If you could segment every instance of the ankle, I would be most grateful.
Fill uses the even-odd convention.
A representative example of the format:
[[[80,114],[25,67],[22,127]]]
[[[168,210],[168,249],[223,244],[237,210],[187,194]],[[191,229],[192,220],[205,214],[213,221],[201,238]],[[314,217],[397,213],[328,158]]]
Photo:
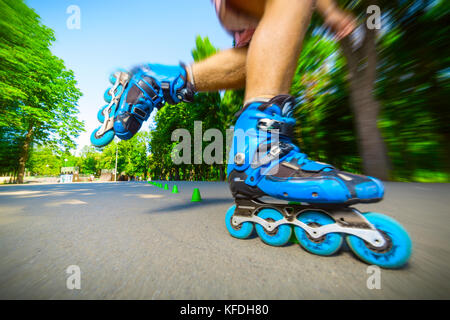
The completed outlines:
[[[271,100],[271,99],[275,97],[275,95],[261,95],[253,98],[249,98],[245,99],[244,104],[244,106],[254,102],[267,102]]]

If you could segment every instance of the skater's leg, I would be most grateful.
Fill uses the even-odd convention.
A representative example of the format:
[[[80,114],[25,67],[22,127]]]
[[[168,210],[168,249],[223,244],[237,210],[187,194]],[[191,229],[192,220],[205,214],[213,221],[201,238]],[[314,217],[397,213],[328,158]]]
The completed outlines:
[[[221,90],[224,89],[239,89],[244,88],[246,75],[245,67],[248,48],[244,47],[242,48],[234,48],[221,51],[210,57],[191,66],[192,74],[191,76],[188,72],[188,81],[194,84],[196,91],[204,92]]]
[[[228,5],[234,9],[239,11],[249,16],[259,19],[263,16],[265,10],[266,0],[248,0],[244,1],[240,0],[227,0]]]
[[[246,99],[266,97],[270,98],[281,93],[288,93],[297,61],[305,31],[309,22],[313,0],[308,0],[297,3],[287,0],[258,0],[242,1],[228,0],[229,5],[247,14],[257,18],[262,18],[250,45],[250,49],[244,48],[238,48],[222,51],[205,60],[192,65],[193,77],[188,76],[188,80],[195,83],[196,91],[213,91],[223,89],[233,89],[242,88],[246,82]],[[246,80],[246,72],[250,73]]]
[[[293,1],[289,0],[262,0],[259,2],[265,2],[264,13],[256,30],[248,50],[246,69],[247,74],[246,85],[246,101],[261,97],[270,98],[280,94],[288,94],[296,67],[297,62],[301,49],[304,36],[310,21],[314,0]]]
[[[102,147],[111,142],[115,135],[124,140],[131,139],[139,130],[143,122],[148,119],[153,109],[161,107],[165,103],[174,104],[184,101],[189,102],[193,100],[195,91],[214,91],[222,89],[234,89],[243,88],[245,84],[245,68],[247,48],[235,48],[220,52],[205,60],[188,67],[183,65],[177,66],[169,66],[157,64],[146,64],[133,68],[129,74],[122,72],[119,78],[126,77],[119,87],[119,91],[124,90],[119,97],[112,98],[112,94],[109,89],[105,95],[105,99],[109,104],[101,109],[98,115],[98,120],[104,124],[95,130],[91,136],[91,141],[94,146]],[[111,80],[114,84],[118,76],[114,76]]]

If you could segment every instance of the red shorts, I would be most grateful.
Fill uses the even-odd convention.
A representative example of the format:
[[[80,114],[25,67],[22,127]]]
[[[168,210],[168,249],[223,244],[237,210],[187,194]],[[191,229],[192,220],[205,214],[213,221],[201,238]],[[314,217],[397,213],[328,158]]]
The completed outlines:
[[[228,5],[226,0],[212,0],[215,6],[216,11],[218,16],[221,23],[228,32],[234,36],[235,43],[235,47],[242,47],[247,46],[250,42],[257,26],[259,21],[258,20],[234,9]]]

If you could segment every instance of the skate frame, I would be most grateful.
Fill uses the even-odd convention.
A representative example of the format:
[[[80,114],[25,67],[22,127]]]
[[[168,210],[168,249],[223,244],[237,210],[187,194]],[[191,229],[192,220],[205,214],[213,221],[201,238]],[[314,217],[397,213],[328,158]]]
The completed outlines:
[[[342,233],[357,236],[376,248],[382,248],[388,244],[384,237],[364,216],[361,212],[354,208],[335,204],[322,204],[318,205],[308,204],[296,204],[266,203],[256,199],[235,199],[236,208],[231,222],[233,226],[238,226],[245,222],[251,222],[260,224],[269,232],[273,231],[279,226],[283,224],[290,224],[298,226],[307,232],[313,239],[317,239],[329,233]],[[336,223],[315,227],[309,226],[296,218],[305,211],[318,211],[326,214],[332,218]],[[258,212],[264,208],[269,208],[277,210],[283,215],[283,219],[272,222],[268,221],[257,216]]]
[[[113,87],[109,91],[112,98],[109,104],[102,112],[105,119],[100,129],[96,133],[96,138],[100,137],[113,128],[114,122],[114,114],[110,114],[112,106],[114,103],[118,108],[118,104],[123,93],[130,78],[129,74],[120,71],[115,73],[116,79]],[[119,85],[122,85],[122,89],[120,94],[116,96],[116,91]]]

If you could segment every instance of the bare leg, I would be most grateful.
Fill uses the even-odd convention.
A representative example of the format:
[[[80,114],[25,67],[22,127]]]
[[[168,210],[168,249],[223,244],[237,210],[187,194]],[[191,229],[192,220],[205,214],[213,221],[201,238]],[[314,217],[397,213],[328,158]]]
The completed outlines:
[[[291,1],[293,0],[266,0],[264,13],[254,35],[249,47],[247,58],[246,70],[247,72],[245,101],[260,97],[269,98],[281,94],[288,94],[290,89],[297,62],[305,33],[309,24],[313,7],[313,0]]]
[[[219,52],[205,60],[192,65],[193,79],[188,74],[188,80],[194,80],[197,91],[214,91],[224,89],[238,89],[246,86],[246,101],[257,98],[265,98],[269,99],[276,95],[289,93],[290,88],[304,36],[310,21],[314,0],[293,1],[289,0],[227,0],[229,6],[261,20],[249,48],[235,48]],[[349,16],[339,10],[333,0],[317,0],[317,8],[327,23],[337,34],[339,38],[344,37],[354,29],[354,23]]]
[[[234,48],[218,52],[212,56],[191,66],[193,77],[195,79],[191,79],[188,75],[188,81],[194,82],[196,90],[202,92],[215,91],[223,89],[236,89],[245,88],[246,70],[245,66],[248,48]]]

